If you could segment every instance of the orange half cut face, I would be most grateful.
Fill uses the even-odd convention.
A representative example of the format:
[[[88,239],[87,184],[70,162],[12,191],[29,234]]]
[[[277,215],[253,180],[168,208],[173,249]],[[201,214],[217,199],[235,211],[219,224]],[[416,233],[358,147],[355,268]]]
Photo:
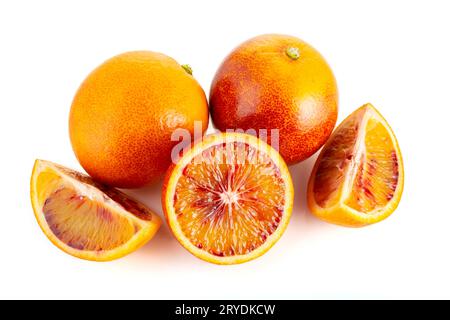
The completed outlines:
[[[236,133],[223,133],[209,136],[193,146],[167,174],[162,200],[163,206],[169,226],[180,243],[196,256],[207,261],[219,264],[231,264],[240,263],[256,258],[268,250],[279,238],[285,229],[291,214],[293,202],[293,188],[291,178],[286,165],[276,150],[255,137],[249,135]]]

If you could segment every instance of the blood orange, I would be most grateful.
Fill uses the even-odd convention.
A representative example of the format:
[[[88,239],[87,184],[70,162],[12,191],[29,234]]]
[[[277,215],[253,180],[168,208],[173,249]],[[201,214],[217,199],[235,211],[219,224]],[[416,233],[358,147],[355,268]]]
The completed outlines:
[[[354,112],[340,124],[320,154],[310,177],[308,188],[308,204],[313,213],[324,220],[341,225],[358,227],[374,223],[382,220],[389,216],[397,207],[403,191],[404,175],[402,158],[400,149],[394,133],[386,121],[372,105],[366,104]]]
[[[46,161],[36,160],[31,180],[31,200],[36,218],[42,230],[53,243],[62,250],[78,258],[97,261],[106,261],[119,258],[135,250],[150,240],[157,231],[161,223],[160,218],[144,206],[117,190],[97,184],[89,177],[59,165]]]
[[[163,208],[170,228],[181,244],[194,255],[207,261],[219,264],[232,264],[245,262],[260,256],[264,253],[280,238],[288,223],[292,210],[294,191],[288,168],[276,150],[254,136],[240,133],[222,133],[208,136],[202,141],[194,145],[169,171],[166,177],[162,199]]]
[[[137,188],[153,182],[162,177],[171,163],[171,149],[178,143],[170,138],[175,129],[185,129],[193,136],[195,121],[200,122],[203,133],[207,129],[209,117],[206,97],[201,87],[192,75],[192,71],[189,67],[180,65],[173,59],[163,54],[147,51],[138,51],[125,53],[114,57],[103,63],[86,78],[78,90],[73,101],[70,113],[70,137],[74,152],[84,169],[97,181],[114,187],[129,188]]]
[[[229,129],[258,130],[267,130],[268,141],[272,141],[272,129],[278,129],[280,153],[288,164],[293,164],[303,160],[315,153],[328,139],[336,123],[338,107],[337,85],[332,71],[320,53],[307,43],[295,37],[286,35],[269,34],[255,37],[245,42],[232,51],[225,59],[219,68],[212,82],[210,93],[210,107],[212,119],[216,127],[222,131]]]

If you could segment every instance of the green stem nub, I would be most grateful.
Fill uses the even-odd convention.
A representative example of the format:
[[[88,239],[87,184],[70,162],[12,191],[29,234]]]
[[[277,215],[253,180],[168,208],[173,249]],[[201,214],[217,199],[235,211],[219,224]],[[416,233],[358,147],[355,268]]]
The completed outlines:
[[[290,47],[286,49],[286,52],[287,56],[293,60],[297,60],[300,56],[300,53],[298,48],[296,47]]]
[[[193,73],[193,71],[190,65],[186,64],[182,65],[181,65],[184,70],[189,74],[192,75]]]

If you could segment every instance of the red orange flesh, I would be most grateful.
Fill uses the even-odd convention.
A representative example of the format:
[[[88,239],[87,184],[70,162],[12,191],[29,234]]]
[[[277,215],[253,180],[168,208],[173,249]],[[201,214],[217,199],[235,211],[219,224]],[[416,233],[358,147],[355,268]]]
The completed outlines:
[[[87,176],[48,161],[36,160],[31,181],[31,198],[36,218],[41,228],[47,236],[57,247],[74,256],[84,259],[98,261],[106,261],[121,257],[135,250],[153,237],[160,225],[160,218],[143,205],[118,190],[98,184]]]
[[[396,209],[402,193],[404,174],[400,149],[394,134],[386,121],[372,105],[368,104],[355,111],[337,128],[319,156],[310,178],[308,192],[308,202],[312,212],[327,221],[350,226],[361,226],[380,221],[388,216]]]
[[[193,147],[167,175],[163,198],[163,205],[170,227],[180,242],[193,254],[207,261],[222,264],[240,263],[255,258],[268,250],[280,236],[286,226],[292,210],[293,190],[289,172],[277,152],[256,138],[245,134],[231,134],[211,135]]]

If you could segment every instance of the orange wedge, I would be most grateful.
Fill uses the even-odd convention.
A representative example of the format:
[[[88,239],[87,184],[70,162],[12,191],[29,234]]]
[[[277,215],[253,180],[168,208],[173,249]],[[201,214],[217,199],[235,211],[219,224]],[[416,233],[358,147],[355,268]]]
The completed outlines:
[[[317,216],[326,221],[344,226],[359,227],[379,222],[387,217],[397,208],[403,191],[404,175],[402,156],[396,137],[387,122],[371,104],[366,104],[354,112],[341,123],[322,150],[316,162],[309,180],[307,197],[310,210]]]
[[[177,239],[189,252],[206,261],[218,264],[233,264],[242,263],[259,257],[271,248],[280,237],[286,228],[292,211],[294,192],[290,174],[286,165],[277,151],[256,137],[240,133],[222,133],[208,136],[196,144],[180,158],[178,162],[170,168],[166,176],[162,198],[162,205],[170,228]]]
[[[53,163],[41,160],[36,160],[31,179],[31,200],[36,218],[42,230],[52,243],[67,253],[82,259],[97,261],[107,261],[119,258],[134,251],[152,238],[160,226],[161,221],[158,216],[145,207],[118,190],[95,183],[90,177]]]

